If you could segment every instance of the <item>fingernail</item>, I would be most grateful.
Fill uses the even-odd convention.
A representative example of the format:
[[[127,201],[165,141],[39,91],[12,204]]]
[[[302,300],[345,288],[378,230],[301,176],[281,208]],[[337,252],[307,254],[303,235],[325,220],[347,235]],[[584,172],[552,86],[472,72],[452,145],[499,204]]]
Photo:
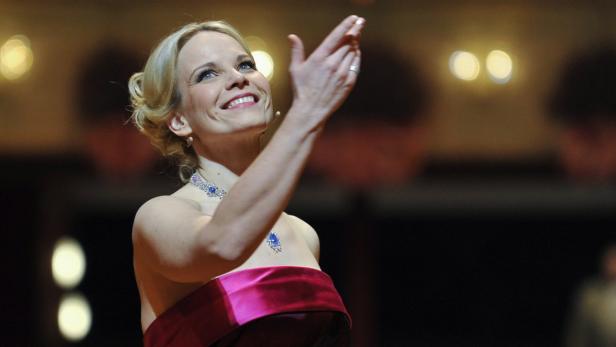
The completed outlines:
[[[365,19],[360,17],[361,18],[358,18],[355,22],[356,25],[363,25],[365,23]]]

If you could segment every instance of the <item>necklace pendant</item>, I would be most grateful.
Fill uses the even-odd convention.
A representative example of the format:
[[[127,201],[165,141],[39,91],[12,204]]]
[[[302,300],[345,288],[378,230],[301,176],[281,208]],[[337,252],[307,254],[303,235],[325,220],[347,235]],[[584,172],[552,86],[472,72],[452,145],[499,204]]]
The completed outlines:
[[[209,197],[216,197],[220,199],[224,198],[227,193],[226,191],[207,181],[196,171],[190,178],[190,182],[198,188],[205,192]]]
[[[270,231],[267,238],[266,242],[269,247],[276,253],[278,253],[282,252],[282,246],[280,240],[278,236],[274,231]]]

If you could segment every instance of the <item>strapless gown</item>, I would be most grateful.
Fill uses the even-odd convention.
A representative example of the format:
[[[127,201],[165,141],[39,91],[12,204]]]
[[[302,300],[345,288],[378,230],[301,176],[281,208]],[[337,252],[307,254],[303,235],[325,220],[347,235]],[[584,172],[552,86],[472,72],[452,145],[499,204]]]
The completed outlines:
[[[248,346],[252,347],[261,346],[299,347],[306,346],[349,346],[351,319],[330,277],[323,272],[312,268],[292,266],[277,266],[248,269],[229,273],[216,278],[203,285],[157,317],[144,333],[144,347],[155,347]]]

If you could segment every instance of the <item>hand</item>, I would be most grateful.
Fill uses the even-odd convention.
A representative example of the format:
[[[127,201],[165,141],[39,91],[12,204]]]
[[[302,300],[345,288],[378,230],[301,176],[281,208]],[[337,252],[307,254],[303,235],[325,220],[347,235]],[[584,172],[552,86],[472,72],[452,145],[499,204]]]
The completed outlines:
[[[306,60],[304,56],[304,48],[301,39],[295,35],[288,35],[292,45],[290,72],[294,94],[293,109],[300,110],[299,114],[311,117],[311,120],[316,121],[318,126],[322,125],[333,112],[338,109],[347,97],[355,84],[359,70],[360,61],[359,38],[366,21],[362,18],[352,15],[343,20],[324,40],[318,48]],[[354,66],[353,72],[350,67]]]

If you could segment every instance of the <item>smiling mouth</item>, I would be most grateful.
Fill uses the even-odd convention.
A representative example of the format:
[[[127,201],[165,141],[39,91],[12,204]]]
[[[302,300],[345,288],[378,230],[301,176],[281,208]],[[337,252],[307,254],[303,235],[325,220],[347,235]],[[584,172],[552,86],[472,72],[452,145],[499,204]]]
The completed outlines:
[[[234,98],[229,101],[222,106],[222,109],[232,109],[252,106],[252,105],[256,104],[259,100],[257,96],[253,94],[245,94]]]

